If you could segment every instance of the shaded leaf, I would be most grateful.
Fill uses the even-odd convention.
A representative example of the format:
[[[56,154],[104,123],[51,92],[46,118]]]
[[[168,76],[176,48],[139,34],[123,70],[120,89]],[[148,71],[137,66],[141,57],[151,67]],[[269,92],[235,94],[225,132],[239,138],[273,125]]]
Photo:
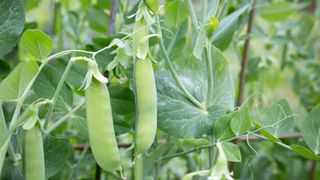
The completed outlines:
[[[313,152],[306,148],[302,146],[295,144],[294,144],[290,146],[293,151],[299,154],[303,157],[308,159],[319,160],[320,160],[320,156],[313,153]]]
[[[308,146],[315,154],[319,154],[320,152],[320,123],[319,119],[320,115],[320,105],[317,105],[308,115],[302,124],[301,129],[301,131],[303,135],[305,141]]]
[[[51,177],[58,173],[64,165],[67,162],[71,144],[70,145],[69,139],[65,138],[55,138],[49,135],[48,134],[44,140],[44,149],[45,161],[46,179]]]
[[[15,47],[19,40],[20,35],[23,31],[24,27],[25,17],[23,3],[23,1],[19,0],[1,0],[0,7],[0,13],[1,11],[0,20],[0,57],[8,53]]]
[[[283,136],[292,130],[294,126],[294,120],[293,113],[290,106],[286,100],[282,99],[273,104],[268,110],[266,114],[262,120],[260,120],[262,126],[269,126],[264,129],[274,136],[278,138]]]
[[[10,73],[8,77],[3,80],[0,85],[0,100],[7,101],[12,101],[16,100],[21,96],[28,84],[34,77],[36,74],[38,70],[38,65],[34,62],[24,62],[22,63],[21,63]]]

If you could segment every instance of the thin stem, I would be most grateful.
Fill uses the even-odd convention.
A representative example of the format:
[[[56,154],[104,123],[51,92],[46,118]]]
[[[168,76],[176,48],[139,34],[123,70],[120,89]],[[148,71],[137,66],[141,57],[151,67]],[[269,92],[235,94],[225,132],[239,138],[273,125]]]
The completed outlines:
[[[171,62],[170,58],[164,46],[164,44],[162,36],[161,28],[160,23],[158,15],[156,18],[157,20],[158,28],[158,32],[160,36],[160,38],[159,43],[161,51],[163,52],[165,61],[169,68],[169,70],[175,81],[180,89],[184,94],[191,102],[199,107],[199,108],[204,109],[203,105],[191,95],[185,87],[181,82],[179,79],[178,75],[175,70],[172,63]]]
[[[46,132],[48,134],[50,134],[52,132],[62,124],[66,121],[77,111],[84,105],[85,101],[83,101],[77,104],[79,105],[77,106],[61,118],[54,124],[47,129]]]
[[[211,47],[211,43],[208,42],[205,48],[206,57],[207,63],[207,71],[208,79],[207,86],[208,84],[207,94],[206,107],[208,108],[212,99],[213,91],[213,69],[212,56]]]
[[[225,0],[221,9],[218,16],[218,18],[220,21],[223,16],[225,12],[227,6],[229,2],[228,0]]]
[[[186,4],[188,9],[189,15],[193,24],[194,28],[198,31],[200,30],[199,21],[198,23],[197,17],[193,8],[191,0],[185,0]]]
[[[247,35],[248,37],[245,42],[244,46],[244,50],[242,56],[241,68],[239,76],[239,89],[238,93],[237,106],[241,106],[242,103],[244,98],[245,90],[245,80],[247,68],[248,55],[250,46],[250,35],[252,30],[253,24],[254,19],[255,9],[256,0],[253,0],[251,7],[250,14],[249,12],[249,17],[247,31]]]
[[[92,54],[92,52],[79,50],[66,50],[68,51],[63,51],[50,56],[40,65],[38,70],[34,77],[32,79],[28,84],[24,91],[18,100],[17,103],[13,116],[10,123],[9,128],[13,128],[11,127],[15,126],[16,122],[17,121],[20,114],[21,109],[24,102],[27,96],[35,81],[44,67],[45,67],[45,65],[53,59],[59,57],[69,54],[73,52],[79,52],[83,53]],[[3,148],[6,152],[8,145],[8,144]]]
[[[52,103],[51,103],[45,120],[44,125],[44,129],[46,129],[51,118],[51,116],[53,112],[54,107],[59,97],[59,95],[61,91],[68,74],[73,64],[73,62],[71,59],[68,63],[62,76],[60,79],[60,80],[54,94],[52,99]]]
[[[113,34],[115,23],[117,9],[118,7],[118,0],[111,0],[111,10],[109,19],[108,34],[110,37]]]
[[[180,31],[181,26],[180,24],[177,28],[177,29],[171,41],[170,42],[169,46],[167,50],[168,57],[170,55],[173,49],[175,44]]]

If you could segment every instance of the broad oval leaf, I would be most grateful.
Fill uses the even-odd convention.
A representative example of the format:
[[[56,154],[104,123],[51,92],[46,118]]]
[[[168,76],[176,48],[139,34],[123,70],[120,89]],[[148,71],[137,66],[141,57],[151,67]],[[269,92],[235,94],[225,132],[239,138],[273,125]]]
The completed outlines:
[[[166,71],[161,71],[156,75],[157,79],[158,101],[158,127],[162,130],[171,135],[180,137],[197,138],[201,137],[202,135],[211,134],[214,121],[223,116],[227,110],[233,109],[234,105],[234,87],[232,78],[228,68],[228,62],[223,56],[220,50],[214,47],[212,48],[213,60],[214,80],[212,101],[208,103],[209,105],[207,110],[203,110],[194,105],[185,97],[177,86],[171,75]],[[194,63],[198,63],[199,69],[193,68],[193,71],[177,71],[180,75],[179,78],[191,94],[200,102],[205,103],[205,96],[207,89],[207,76],[205,64],[201,61],[193,59]]]
[[[294,118],[293,113],[290,106],[286,100],[283,99],[278,101],[271,106],[262,120],[259,120],[262,122],[260,122],[263,127],[267,127],[264,129],[274,136],[278,138],[283,136],[292,130],[294,126]]]
[[[235,162],[241,162],[241,155],[239,147],[237,145],[230,142],[223,142],[222,144],[222,148],[226,156],[228,161]]]
[[[39,30],[35,29],[36,30],[26,30],[23,34],[22,38],[21,43],[22,48],[27,52],[30,58],[34,60],[41,61],[45,60],[50,54],[53,49],[53,42],[51,38],[46,34],[43,32]]]
[[[56,174],[62,169],[64,165],[68,160],[69,153],[71,148],[72,148],[69,139],[65,138],[56,138],[49,135],[48,134],[44,140],[44,145],[45,165],[45,169],[46,179],[50,178]]]
[[[320,104],[319,104],[310,112],[303,123],[302,122],[301,131],[302,133],[305,141],[308,146],[314,153],[318,155],[320,152],[320,123],[319,119],[320,115]]]
[[[0,57],[6,54],[12,50],[15,47],[19,40],[20,35],[23,31],[24,27],[25,18],[23,2],[22,0],[1,0],[0,7],[0,13],[1,11],[0,20]]]
[[[247,107],[245,107],[241,109],[240,110],[235,112],[233,117],[232,118],[230,124],[231,129],[236,136],[238,136],[245,133],[250,129],[250,125],[251,123],[250,118],[249,111]]]
[[[37,73],[38,69],[38,65],[34,62],[24,62],[22,63],[21,63],[10,73],[8,77],[1,82],[0,87],[0,100],[5,101],[14,101],[18,99],[21,96],[28,84],[34,77]]]

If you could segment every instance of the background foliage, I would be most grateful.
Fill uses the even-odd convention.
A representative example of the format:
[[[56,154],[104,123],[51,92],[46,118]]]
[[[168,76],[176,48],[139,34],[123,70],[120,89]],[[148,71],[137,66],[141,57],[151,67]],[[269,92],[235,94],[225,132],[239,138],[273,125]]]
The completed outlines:
[[[203,26],[196,30],[187,2],[182,0],[161,1],[163,6],[159,9],[160,24],[152,22],[149,31],[157,36],[149,37],[149,49],[154,59],[158,98],[158,130],[155,143],[144,160],[144,179],[180,179],[186,174],[210,169],[213,163],[208,160],[216,156],[217,147],[211,144],[219,141],[236,179],[320,179],[320,169],[318,164],[320,148],[320,60],[320,3],[313,0],[260,0],[252,7],[253,1],[219,0],[198,0],[192,2],[198,20]],[[135,98],[133,90],[133,72],[131,38],[135,14],[138,8],[139,1],[83,0],[56,0],[52,1],[36,0],[3,0],[0,4],[0,97],[3,113],[0,108],[0,136],[1,144],[19,101],[25,99],[21,106],[24,113],[33,102],[50,99],[56,96],[56,102],[49,117],[50,105],[46,104],[39,107],[39,120],[51,118],[47,128],[43,128],[46,179],[97,179],[101,178],[118,179],[116,174],[104,172],[97,166],[89,148],[84,103],[84,92],[80,89],[88,68],[86,63],[75,63],[61,86],[61,92],[56,95],[56,90],[60,83],[71,56],[86,56],[85,51],[96,52],[103,48],[95,57],[100,69],[110,80],[108,87],[110,93],[116,134],[121,153],[123,167],[127,177],[132,179],[132,152],[126,150],[134,140]],[[16,161],[0,148],[4,162],[0,179],[23,179],[22,161]],[[162,40],[172,63],[182,83],[190,94],[200,102],[206,102],[208,107],[205,111],[190,101],[181,91],[170,73],[164,53],[159,45]],[[12,133],[11,142],[17,154],[22,152],[23,127],[20,127]],[[213,83],[211,99],[207,99],[209,90],[208,64],[205,60],[208,54],[212,55]],[[212,16],[220,21],[212,35],[207,28]],[[56,57],[55,54],[68,49],[82,49],[69,55]],[[245,85],[239,85],[241,69],[245,72]],[[25,94],[28,84],[36,76],[35,81],[29,92]],[[209,32],[212,46],[207,49],[207,38]],[[239,91],[244,92],[244,98],[239,102]],[[45,66],[40,66],[50,58],[54,59]],[[244,70],[240,63],[247,59]],[[157,37],[161,28],[162,38]],[[248,34],[249,23],[253,27]],[[247,50],[247,57],[243,56]]]

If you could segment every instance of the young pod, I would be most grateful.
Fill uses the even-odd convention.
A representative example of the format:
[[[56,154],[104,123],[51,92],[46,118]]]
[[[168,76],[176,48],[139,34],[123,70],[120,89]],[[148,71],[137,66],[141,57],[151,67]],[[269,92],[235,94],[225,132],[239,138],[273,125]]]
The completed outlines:
[[[148,59],[137,59],[135,62],[135,82],[136,104],[136,113],[135,142],[135,151],[136,155],[145,152],[151,146],[154,141],[156,133],[157,127],[157,94],[154,73],[151,60],[147,58]]]
[[[45,180],[45,168],[44,153],[42,136],[38,122],[37,124],[36,122],[35,126],[28,130],[26,130],[24,137],[24,165],[25,179],[28,180]]]
[[[85,91],[86,101],[86,111],[88,131],[91,148],[94,157],[97,163],[103,170],[111,172],[117,171],[121,170],[121,164],[120,155],[118,147],[114,130],[111,105],[109,93],[106,84],[100,82],[93,77],[91,84]]]

